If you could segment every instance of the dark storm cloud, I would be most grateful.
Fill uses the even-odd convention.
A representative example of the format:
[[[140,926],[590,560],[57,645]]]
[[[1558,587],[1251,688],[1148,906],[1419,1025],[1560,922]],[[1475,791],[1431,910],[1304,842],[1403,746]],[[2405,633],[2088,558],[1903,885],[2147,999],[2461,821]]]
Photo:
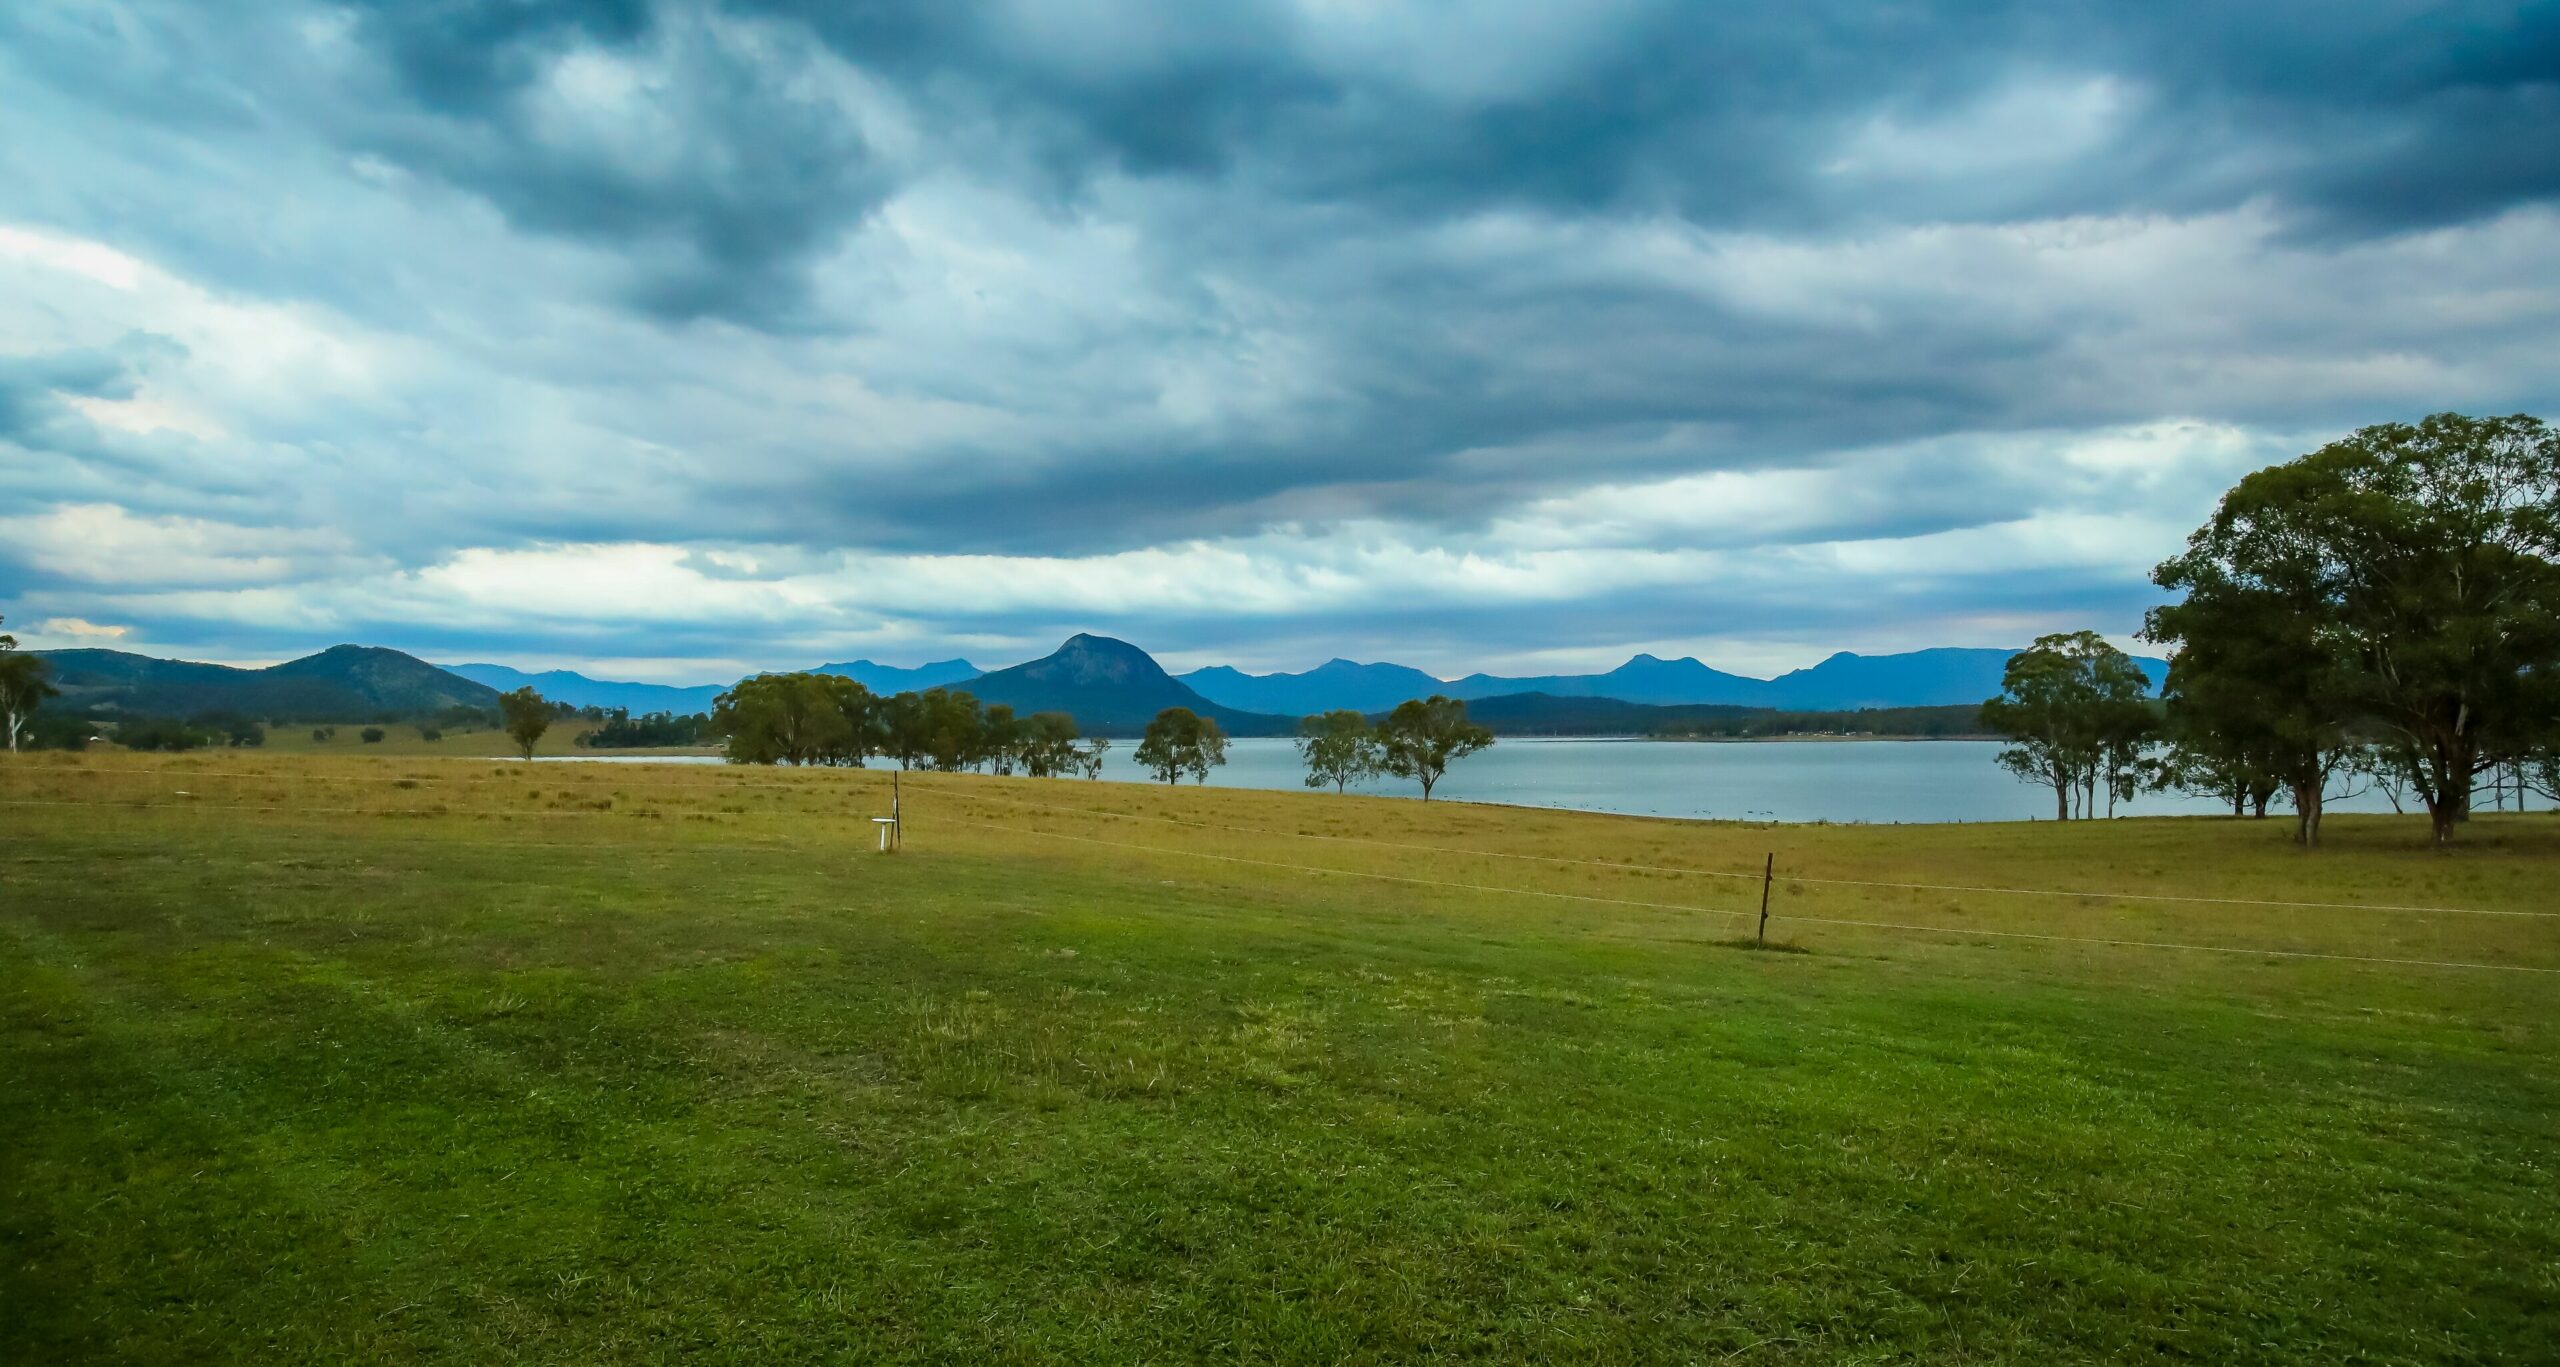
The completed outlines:
[[[377,153],[483,196],[519,226],[629,252],[635,270],[626,297],[644,312],[673,321],[708,316],[786,328],[805,323],[803,265],[879,204],[890,185],[843,109],[793,87],[802,66],[789,49],[747,46],[715,28],[662,21],[640,0],[545,7],[495,0],[367,5],[355,33],[381,57],[416,117],[373,121],[364,140]],[[588,136],[564,138],[546,123],[542,84],[558,60],[586,50],[649,66],[646,125],[629,127],[640,111],[608,107]]]
[[[1918,218],[1998,219],[2076,213],[2206,210],[2271,196],[2313,233],[2356,235],[2472,218],[2560,193],[2560,6],[1887,4],[1849,0],[1757,7],[1656,3],[1593,7],[1568,29],[1534,27],[1535,8],[1497,6],[1425,20],[1389,10],[1331,23],[1270,3],[1100,5],[1076,16],[931,3],[849,5],[733,0],[714,11],[631,0],[536,5],[503,0],[361,5],[352,34],[381,88],[349,91],[340,137],[482,196],[521,226],[629,253],[638,279],[628,297],[652,315],[804,328],[803,272],[918,168],[886,166],[843,108],[792,87],[815,46],[894,91],[986,170],[1046,183],[1071,203],[1098,174],[1247,183],[1278,205],[1320,205],[1412,223],[1508,205],[1565,213],[1667,213],[1701,226],[1815,231]],[[1829,163],[1844,139],[1879,118],[1911,127],[1954,116],[2017,79],[2121,79],[2140,106],[2062,166],[2016,168],[1967,186],[1843,174]],[[561,59],[582,52],[665,66],[651,95],[676,132],[646,152],[559,140],[544,124],[542,88]],[[227,83],[260,101],[299,101],[300,58],[279,55]],[[744,44],[710,14],[769,21],[765,42]],[[1249,267],[1206,250],[1195,265]],[[1501,51],[1524,38],[1558,53]]]
[[[1422,18],[1375,11],[1341,25],[1389,38],[1376,61],[1346,62],[1321,23],[1280,5],[1113,4],[1110,48],[1044,42],[1041,32],[941,5],[847,7],[737,0],[737,10],[798,18],[852,65],[879,71],[942,106],[1007,122],[1071,177],[1109,168],[1147,176],[1248,176],[1285,197],[1429,217],[1494,204],[1573,210],[1666,209],[1700,224],[1810,226],[1895,214],[1897,196],[1829,176],[1822,155],[1846,131],[1877,115],[1923,123],[2022,76],[2113,76],[2157,93],[2128,128],[2063,173],[2028,178],[1977,205],[1988,216],[2222,206],[2274,194],[2311,220],[2374,231],[2470,217],[2560,191],[2552,96],[2560,74],[2560,6],[1958,3],[1923,7],[1852,0],[1765,6],[1595,5],[1578,16],[1560,57],[1516,53],[1479,81],[1444,79],[1518,33],[1502,23],[1536,11],[1495,6]]]
[[[106,350],[85,349],[76,351],[20,357],[0,357],[0,441],[51,446],[64,439],[57,434],[72,412],[62,396],[121,397],[131,394],[134,381],[129,363]]]
[[[132,398],[150,366],[182,360],[186,350],[168,338],[132,332],[107,345],[19,355],[0,354],[0,452],[14,446],[23,455],[0,472],[0,515],[44,495],[81,490],[93,475],[130,477],[131,467],[123,454],[74,405],[80,399],[121,400]]]

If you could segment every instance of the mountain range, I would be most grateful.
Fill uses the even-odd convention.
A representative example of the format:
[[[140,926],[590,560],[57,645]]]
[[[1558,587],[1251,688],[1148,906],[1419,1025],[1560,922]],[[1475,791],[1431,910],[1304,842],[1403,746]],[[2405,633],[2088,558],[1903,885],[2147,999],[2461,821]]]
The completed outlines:
[[[579,707],[622,708],[636,716],[657,712],[682,714],[707,713],[728,684],[683,686],[601,680],[568,670],[529,672],[490,663],[464,663],[440,666],[449,672],[503,692],[530,685],[545,698]],[[961,682],[979,677],[984,671],[964,660],[955,659],[909,668],[884,665],[865,660],[817,665],[810,672],[846,676],[883,696]]]
[[[1334,659],[1307,671],[1254,675],[1223,665],[1168,676],[1216,706],[1246,713],[1299,716],[1340,708],[1375,713],[1407,699],[1438,693],[1469,700],[1533,692],[1559,698],[1599,698],[1666,706],[1709,705],[1813,711],[1971,704],[1998,694],[2009,649],[1935,648],[1887,655],[1835,654],[1815,665],[1767,680],[1720,671],[1693,658],[1666,659],[1643,653],[1604,673],[1515,676],[1476,673],[1448,681],[1411,666]],[[447,665],[452,672],[503,690],[530,684],[545,696],[580,706],[624,707],[635,713],[705,711],[725,685],[677,686],[602,681],[565,670],[531,674],[492,664]],[[846,675],[883,694],[968,683],[988,675],[966,660],[954,659],[906,669],[864,660],[816,666],[815,672]],[[2136,656],[2156,688],[2166,679],[2166,660]]]
[[[1238,736],[1291,734],[1299,717],[1340,707],[1376,714],[1410,698],[1441,692],[1475,702],[1487,723],[1519,731],[1643,729],[1725,710],[1833,711],[1968,706],[1997,694],[2009,650],[1935,649],[1876,657],[1844,652],[1771,680],[1724,673],[1697,661],[1640,654],[1604,674],[1529,676],[1471,675],[1449,682],[1408,666],[1337,659],[1305,672],[1251,675],[1221,665],[1172,676],[1142,649],[1114,638],[1079,633],[1046,657],[988,673],[959,658],[906,669],[863,660],[817,666],[885,694],[936,686],[962,686],[986,703],[1005,703],[1021,713],[1068,711],[1089,734],[1132,735],[1165,706],[1188,706]],[[256,670],[159,659],[111,650],[47,651],[67,706],[142,714],[192,715],[220,711],[276,719],[328,721],[493,706],[499,692],[528,685],[553,701],[647,712],[706,712],[724,685],[677,686],[597,680],[571,671],[526,672],[487,663],[440,668],[393,650],[342,644],[300,660]],[[2157,687],[2167,671],[2164,660],[2139,659]]]
[[[1212,701],[1242,709],[1300,716],[1336,708],[1377,711],[1409,698],[1436,692],[1467,700],[1533,693],[1562,698],[1583,697],[1662,705],[1717,705],[1811,711],[1972,704],[1999,694],[2010,649],[1938,648],[1875,657],[1839,652],[1819,663],[1767,680],[1721,672],[1693,658],[1667,659],[1641,653],[1604,674],[1501,676],[1479,673],[1446,682],[1407,666],[1336,659],[1307,672],[1249,675],[1220,665],[1176,676]],[[2157,690],[2167,675],[2166,660],[2136,657]]]
[[[659,711],[682,715],[708,712],[717,696],[726,690],[726,685],[674,686],[648,683],[599,680],[568,670],[527,672],[496,664],[468,663],[441,666],[445,671],[504,693],[528,686],[547,699],[580,707],[621,708],[638,717]]]

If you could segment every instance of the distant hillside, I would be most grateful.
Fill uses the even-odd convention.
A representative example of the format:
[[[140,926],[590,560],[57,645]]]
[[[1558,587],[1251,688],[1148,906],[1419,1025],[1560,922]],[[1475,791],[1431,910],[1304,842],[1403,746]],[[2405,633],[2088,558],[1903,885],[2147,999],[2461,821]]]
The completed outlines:
[[[1983,735],[1977,704],[1914,708],[1825,710],[1775,709],[1716,704],[1652,705],[1605,698],[1564,697],[1531,692],[1468,700],[1468,717],[1502,736],[1658,736],[1712,738],[1861,735],[1921,738]]]
[[[731,686],[727,684],[679,686],[595,679],[570,670],[554,670],[531,673],[496,664],[474,663],[443,666],[451,673],[505,691],[529,685],[547,699],[580,707],[624,708],[635,716],[662,711],[680,715],[710,712],[716,698]],[[809,671],[851,677],[881,696],[959,683],[979,676],[983,671],[965,660],[955,659],[909,668],[882,665],[866,660],[818,665]]]
[[[1864,736],[1910,739],[1987,738],[1978,702],[1942,706],[1832,710],[1713,710],[1711,715],[1690,715],[1697,709],[1665,708],[1666,717],[1649,734],[1675,738],[1720,739],[1776,738],[1794,736]]]
[[[1523,736],[1546,735],[1647,735],[1681,724],[1695,725],[1769,715],[1765,709],[1719,704],[1654,705],[1607,698],[1569,697],[1533,692],[1473,699],[1466,702],[1468,718],[1501,735]]]
[[[475,663],[442,666],[446,671],[503,692],[530,685],[544,698],[578,707],[623,708],[635,716],[664,711],[681,715],[708,712],[725,685],[677,686],[593,679],[569,670],[554,670],[530,673],[495,664]]]
[[[1657,705],[1711,705],[1807,710],[1952,706],[1978,703],[1999,693],[2002,673],[2013,651],[2002,649],[1937,648],[1890,655],[1836,654],[1814,666],[1767,680],[1721,672],[1693,658],[1664,659],[1643,653],[1607,672],[1581,675],[1502,676],[1479,673],[1444,682],[1420,670],[1389,663],[1358,664],[1338,659],[1306,673],[1250,675],[1219,665],[1181,676],[1202,694],[1225,705],[1301,716],[1344,706],[1371,713],[1435,691],[1468,700],[1534,694],[1552,698],[1587,697]],[[2136,656],[2157,689],[2167,676],[2165,660]]]
[[[985,703],[1010,704],[1020,716],[1047,710],[1070,713],[1087,734],[1134,736],[1164,707],[1183,706],[1215,720],[1232,736],[1294,734],[1294,717],[1251,713],[1212,702],[1166,673],[1150,655],[1125,641],[1079,633],[1048,657],[982,675],[958,685]]]
[[[1389,709],[1405,700],[1447,691],[1446,683],[1420,670],[1393,664],[1362,664],[1338,657],[1314,669],[1299,673],[1247,674],[1227,666],[1213,666],[1178,676],[1179,681],[1220,705],[1248,711],[1301,717],[1342,707],[1365,712]]]
[[[868,660],[823,664],[809,671],[852,678],[876,694],[886,696],[940,686],[949,687],[977,678],[985,672],[966,660],[957,658],[909,668],[881,665]]]
[[[1770,683],[1775,706],[1800,709],[1837,709],[1938,706],[1980,702],[2000,693],[2003,672],[2014,651],[1999,649],[1936,648],[1890,655],[1864,656],[1841,651],[1812,667],[1785,674]],[[2135,656],[2157,690],[2165,680],[2168,666],[2165,660]]]
[[[44,652],[63,695],[56,706],[99,712],[183,717],[222,712],[278,721],[356,721],[388,715],[422,715],[457,706],[494,707],[498,691],[394,650],[341,644],[311,656],[262,669],[163,660],[112,650],[79,649]]]
[[[1586,696],[1655,704],[1774,705],[1770,682],[1718,671],[1693,658],[1670,660],[1640,653],[1616,668],[1601,674],[1510,677],[1474,674],[1450,683],[1450,696],[1473,698],[1539,692],[1554,697]]]

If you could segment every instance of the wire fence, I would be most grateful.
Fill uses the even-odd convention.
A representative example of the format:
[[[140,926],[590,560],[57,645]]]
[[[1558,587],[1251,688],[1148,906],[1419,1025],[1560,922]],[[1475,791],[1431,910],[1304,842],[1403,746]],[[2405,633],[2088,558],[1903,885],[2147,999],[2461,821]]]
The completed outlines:
[[[14,776],[85,774],[189,783],[205,779],[286,785],[500,786],[591,793],[667,791],[723,802],[745,793],[761,797],[842,796],[847,788],[822,781],[773,784],[765,773],[671,784],[564,774],[527,784],[527,775],[297,775],[261,770],[48,765],[1,772]],[[1773,880],[1766,869],[1751,872],[1485,849],[1223,823],[1098,806],[1070,806],[935,782],[908,795],[996,806],[1086,820],[1134,822],[1263,839],[1355,846],[1420,857],[1518,861],[1557,867],[1763,883]],[[936,823],[1002,834],[1321,877],[1359,879],[1419,888],[1749,920],[1762,911],[1299,863],[1057,831],[1030,824],[937,816]],[[1765,913],[1768,921],[1898,933],[2376,965],[2560,975],[2560,968],[2529,964],[2076,934],[1838,916],[1781,909]],[[2148,904],[2426,916],[2560,919],[2560,910],[2349,902],[1786,875],[1773,881],[1816,887]],[[464,819],[633,819],[679,815],[692,820],[830,816],[833,812],[785,809],[668,812],[661,809],[380,807],[350,806],[325,815]],[[203,810],[311,816],[309,808],[286,803],[205,802],[190,790],[171,790],[185,802],[6,798],[0,806]],[[485,840],[475,833],[474,842],[554,848],[596,848],[596,842]],[[791,842],[737,842],[742,848],[795,849]]]

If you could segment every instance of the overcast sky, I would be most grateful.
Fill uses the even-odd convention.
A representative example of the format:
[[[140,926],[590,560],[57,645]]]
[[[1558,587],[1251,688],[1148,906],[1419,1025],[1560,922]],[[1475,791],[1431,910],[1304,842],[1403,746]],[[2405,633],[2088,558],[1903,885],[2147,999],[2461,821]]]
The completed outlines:
[[[2126,639],[2155,595],[2146,578],[2236,476],[2368,423],[2453,410],[2560,412],[2560,8],[2339,0],[1973,4],[1584,0],[1570,4],[887,2],[12,0],[0,6],[0,612],[24,640],[256,663],[340,642],[681,683],[856,656],[1012,663],[1082,629],[1129,637],[1175,665],[1305,668],[1337,654],[1439,670],[1605,667],[1640,649],[1768,674],[1847,650],[2006,644],[2087,625]]]

